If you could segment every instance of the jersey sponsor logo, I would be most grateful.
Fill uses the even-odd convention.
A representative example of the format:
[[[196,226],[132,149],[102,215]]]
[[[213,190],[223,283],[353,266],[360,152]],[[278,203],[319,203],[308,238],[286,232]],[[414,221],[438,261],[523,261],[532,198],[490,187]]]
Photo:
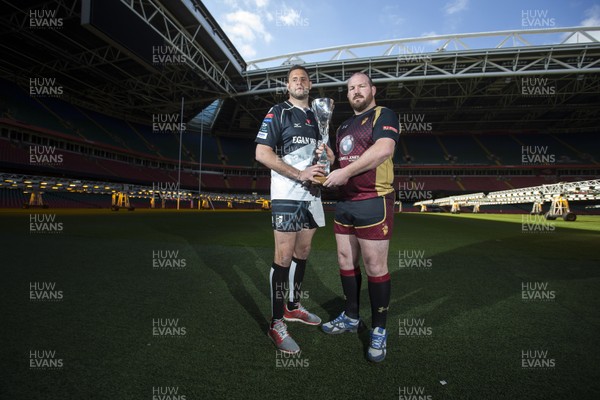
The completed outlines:
[[[340,156],[338,160],[341,162],[342,161],[348,161],[348,163],[351,163],[355,161],[361,157],[358,155],[354,155],[348,156],[342,155],[344,156]]]
[[[398,130],[394,127],[392,126],[388,126],[386,125],[381,128],[384,130],[390,130],[396,133],[398,133]]]
[[[300,128],[302,127],[301,123],[294,123],[293,126],[295,128]]]
[[[257,138],[262,139],[266,139],[268,134],[267,132],[262,132],[262,131],[258,133]]]
[[[343,138],[340,143],[340,151],[343,155],[347,155],[353,150],[354,146],[354,137],[350,135],[348,135]]]
[[[295,144],[314,144],[316,143],[316,139],[304,137],[302,136],[293,136],[292,139],[292,143]]]
[[[267,123],[271,123],[272,119],[274,115],[273,113],[268,113],[265,117],[263,121],[263,124]]]

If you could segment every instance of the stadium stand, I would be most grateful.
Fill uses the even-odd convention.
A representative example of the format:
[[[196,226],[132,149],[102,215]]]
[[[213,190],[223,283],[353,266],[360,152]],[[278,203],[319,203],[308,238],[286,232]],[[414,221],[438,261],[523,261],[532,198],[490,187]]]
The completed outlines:
[[[207,49],[225,65],[219,76],[202,76],[205,86],[194,85],[198,77],[189,77],[190,81],[164,81],[165,76],[157,72],[159,97],[122,97],[120,104],[108,104],[102,92],[86,98],[85,90],[76,81],[63,82],[69,96],[32,96],[27,80],[6,76],[0,77],[0,157],[0,168],[12,172],[86,178],[144,185],[176,182],[180,174],[182,188],[209,190],[217,192],[268,193],[270,184],[269,171],[254,160],[254,138],[267,105],[284,98],[279,88],[287,68],[259,68],[257,64],[247,65],[225,38],[219,37],[230,53],[217,53],[224,48],[209,43]],[[544,99],[518,96],[515,103],[501,103],[503,97],[518,94],[518,80],[507,70],[508,78],[483,78],[476,82],[478,92],[487,93],[484,106],[467,94],[460,112],[440,98],[437,90],[447,84],[456,85],[445,79],[457,71],[435,77],[428,75],[419,80],[389,82],[390,75],[380,76],[374,66],[380,60],[358,59],[355,70],[369,68],[382,94],[380,104],[403,111],[400,117],[406,124],[425,117],[424,132],[404,131],[394,156],[397,188],[416,183],[424,185],[427,190],[443,194],[501,190],[592,177],[598,168],[598,145],[591,118],[573,110],[583,107],[597,107],[592,97],[586,90],[570,94],[568,82],[586,80],[574,75],[572,61],[578,53],[566,45],[555,49],[554,57],[569,67],[556,79],[558,92],[565,91],[568,107],[551,105]],[[337,98],[332,130],[348,116],[349,108],[340,88],[330,83],[335,78],[342,82],[353,71],[338,68],[335,62],[327,66],[328,70],[314,69],[319,95]],[[184,117],[190,127],[181,136],[175,131],[157,132],[153,124],[159,112],[175,117],[181,111],[181,94],[187,99]],[[30,161],[33,146],[45,146],[63,156],[59,163],[38,163]],[[524,163],[523,154],[531,149],[553,157],[549,163]],[[549,108],[543,115],[525,116],[523,106]],[[482,68],[469,68],[470,59],[462,59],[465,68],[454,79],[459,79]],[[407,103],[405,94],[415,93],[418,85],[423,85],[424,96]],[[403,71],[407,64],[397,65],[396,58],[390,58],[385,70]],[[521,69],[534,64],[535,54],[526,59],[516,57]],[[136,58],[126,61],[132,70],[147,71]],[[92,68],[85,71],[104,82],[105,73]],[[594,56],[587,49],[585,61],[588,69],[594,67]],[[488,111],[489,104],[504,104],[500,113]],[[447,69],[448,62],[433,60],[439,69]],[[178,162],[181,147],[182,171],[178,174]],[[120,83],[105,89],[121,91]],[[82,36],[93,35],[86,31],[76,30]],[[129,72],[119,78],[128,83]],[[560,116],[562,125],[558,126],[554,114]],[[180,66],[182,71],[188,72],[188,66]],[[205,101],[188,101],[204,97]],[[200,169],[203,182],[198,182]]]
[[[120,139],[119,141],[125,148],[142,153],[151,154],[156,153],[149,147],[149,143],[142,137],[126,122],[110,116],[104,115],[94,111],[86,111],[87,116],[93,120],[94,124],[100,128],[104,133],[115,135]]]
[[[461,189],[456,180],[451,177],[444,177],[416,176],[411,178],[401,177],[397,177],[395,181],[395,188],[398,190],[413,190],[416,188],[429,191],[456,191]]]
[[[203,164],[208,164],[217,165],[221,164],[221,161],[218,148],[217,142],[218,138],[208,135],[204,135],[202,142],[202,146],[203,150],[202,155],[202,160]],[[188,140],[193,140],[193,149],[200,149],[200,138],[198,135],[188,136]]]
[[[0,208],[21,208],[24,203],[28,201],[29,197],[20,190],[6,189],[0,189]]]
[[[460,181],[465,191],[472,192],[476,192],[481,191],[485,192],[494,191],[504,190],[514,188],[510,186],[508,181],[497,179],[499,178],[487,177],[461,177]]]
[[[227,165],[240,166],[253,166],[255,161],[254,157],[255,145],[253,139],[220,138],[219,140]]]
[[[508,136],[504,134],[492,134],[488,135],[481,135],[473,136],[475,141],[479,143],[482,148],[484,148],[488,155],[490,163],[493,163],[501,165],[517,165],[521,163],[521,149],[517,142],[513,140]]]
[[[440,144],[447,150],[448,162],[455,164],[468,165],[481,165],[490,164],[490,160],[486,156],[485,152],[477,144],[471,135],[457,135],[441,136],[441,135],[437,137]]]
[[[55,192],[49,191],[44,193],[44,201],[49,207],[56,208],[108,208],[110,204],[110,195],[75,193]]]
[[[429,165],[436,165],[445,164],[443,150],[435,139],[435,135],[425,134],[415,134],[415,135],[403,137],[406,149],[412,161],[412,164]]]
[[[34,126],[45,127],[60,132],[65,131],[66,127],[62,124],[60,118],[53,114],[48,110],[35,98],[18,86],[4,79],[0,79],[0,98],[2,102],[2,117],[10,119]],[[69,131],[65,133],[71,134]]]
[[[74,106],[70,105],[64,101],[51,98],[45,98],[40,101],[44,104],[44,108],[61,119],[62,125],[66,127],[68,131],[75,132],[89,141],[102,143],[117,147],[124,147],[124,142],[116,140],[114,136],[108,134],[106,130],[102,130],[87,117],[86,113]]]

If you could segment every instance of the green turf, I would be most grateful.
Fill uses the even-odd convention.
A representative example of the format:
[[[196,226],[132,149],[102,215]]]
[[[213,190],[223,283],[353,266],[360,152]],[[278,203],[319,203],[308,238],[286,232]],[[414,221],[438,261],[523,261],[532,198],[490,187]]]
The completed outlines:
[[[30,211],[0,211],[2,248],[3,314],[0,399],[152,399],[152,388],[177,388],[180,400],[202,399],[297,398],[399,399],[399,389],[409,393],[422,390],[421,399],[591,399],[600,396],[598,357],[600,266],[600,217],[580,216],[576,222],[555,221],[534,232],[526,232],[521,215],[491,215],[397,214],[388,262],[392,278],[392,299],[388,320],[388,358],[379,366],[365,360],[367,334],[328,336],[315,327],[289,323],[290,330],[303,350],[295,368],[278,368],[275,349],[265,335],[269,310],[268,274],[273,252],[269,212],[134,211],[47,211],[63,226],[60,233],[30,233]],[[317,232],[304,285],[308,298],[303,303],[326,320],[340,312],[342,303],[330,214],[327,227]],[[29,298],[29,282],[52,282],[65,296],[59,302],[32,302]],[[176,250],[187,265],[179,270],[153,270],[152,251]],[[64,365],[56,370],[30,369],[29,350],[53,350]],[[152,337],[152,319],[177,319],[187,334],[179,337]],[[545,284],[556,296],[552,301],[524,301],[521,296],[521,284],[531,282]],[[547,360],[554,360],[554,368],[522,369],[521,351],[547,351]],[[399,251],[421,251],[430,269],[400,269]],[[432,335],[400,336],[399,320],[420,320]],[[364,279],[360,312],[370,324],[370,308]]]

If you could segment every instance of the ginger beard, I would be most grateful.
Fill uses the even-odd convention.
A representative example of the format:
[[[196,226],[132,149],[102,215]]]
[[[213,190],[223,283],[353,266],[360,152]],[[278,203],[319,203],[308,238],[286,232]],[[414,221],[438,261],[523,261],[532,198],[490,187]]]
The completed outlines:
[[[375,87],[370,85],[369,78],[361,74],[357,74],[352,77],[348,83],[348,88],[349,88],[347,96],[352,108],[357,114],[361,113],[374,103]]]
[[[355,93],[350,100],[351,106],[356,112],[360,113],[366,109],[370,105],[374,98],[372,92],[369,87],[369,92],[364,95],[360,93]]]

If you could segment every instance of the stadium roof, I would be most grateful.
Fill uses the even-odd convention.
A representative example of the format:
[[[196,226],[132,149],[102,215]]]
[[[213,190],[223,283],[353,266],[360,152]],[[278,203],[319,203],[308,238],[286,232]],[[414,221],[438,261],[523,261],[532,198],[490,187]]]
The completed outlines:
[[[181,99],[185,99],[184,120],[189,122],[208,106],[212,104],[198,119],[215,134],[253,138],[271,104],[285,100],[285,76],[290,64],[301,63],[309,70],[314,82],[313,97],[332,97],[336,101],[333,128],[351,114],[345,93],[345,81],[353,72],[364,71],[370,74],[378,88],[378,102],[391,108],[408,122],[420,122],[436,133],[519,132],[597,132],[600,115],[600,44],[597,39],[600,27],[586,27],[459,34],[349,45],[285,55],[246,63],[200,0],[155,1],[115,0],[0,0],[0,29],[3,56],[0,60],[0,77],[17,83],[27,90],[32,78],[54,78],[64,89],[62,98],[75,104],[126,119],[149,124],[154,113],[180,113]]]
[[[286,74],[291,64],[302,64],[311,72],[314,97],[330,97],[336,101],[333,127],[352,114],[346,98],[345,81],[356,71],[368,72],[378,88],[377,103],[390,107],[403,119],[421,121],[435,133],[520,132],[539,132],[598,131],[600,104],[597,100],[600,89],[600,27],[576,27],[444,35],[348,45],[288,54],[249,62],[246,74],[246,89],[237,93],[235,99],[246,111],[229,103],[229,113],[214,127],[219,134],[254,134],[249,127],[253,127],[272,103],[286,99],[285,86]]]
[[[134,119],[149,124],[153,113],[179,113],[181,97],[185,98],[185,118],[190,119],[219,96],[232,90],[231,78],[239,80],[246,67],[245,62],[204,6],[198,1],[186,0],[178,1],[64,0],[0,0],[0,34],[2,46],[2,57],[0,61],[0,77],[17,83],[29,91],[30,79],[41,78],[54,79],[63,89],[63,99],[76,104],[127,119]]]

